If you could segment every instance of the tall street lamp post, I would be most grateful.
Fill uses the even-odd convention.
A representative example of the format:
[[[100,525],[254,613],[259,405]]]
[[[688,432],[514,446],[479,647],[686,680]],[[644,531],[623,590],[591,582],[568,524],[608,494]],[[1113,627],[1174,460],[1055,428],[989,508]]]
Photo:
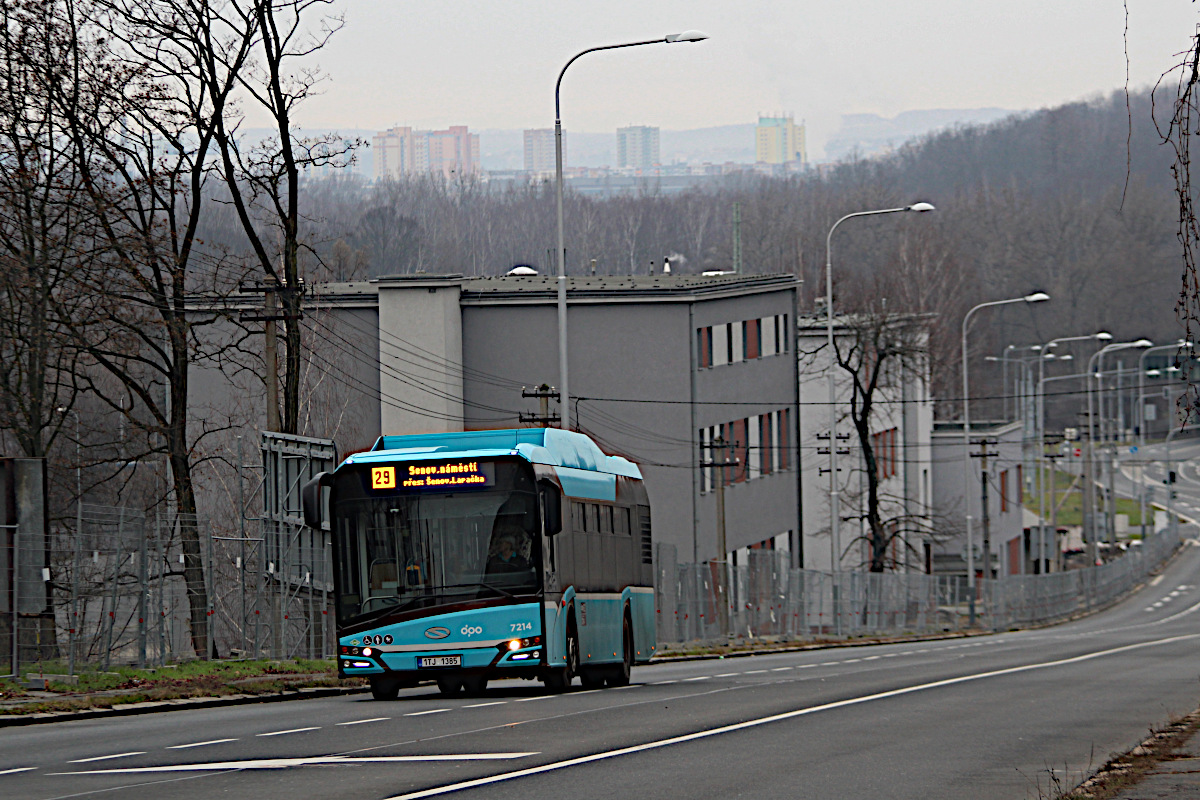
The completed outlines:
[[[837,477],[837,453],[838,449],[835,374],[836,361],[834,345],[834,321],[831,252],[832,235],[841,223],[851,218],[908,212],[925,213],[936,209],[929,202],[918,202],[907,206],[849,213],[838,219],[832,226],[827,235],[825,282],[826,286],[827,346],[830,362],[827,372],[829,416],[829,466],[831,573],[836,572],[840,563],[839,525],[840,521],[840,495]]]
[[[976,601],[976,584],[972,532],[972,516],[970,512],[970,497],[971,493],[969,391],[967,338],[970,320],[974,313],[984,308],[1021,302],[1030,303],[1046,301],[1050,299],[1049,295],[1043,292],[1034,292],[1026,296],[977,304],[969,310],[963,319],[961,337],[962,367],[962,380],[963,452],[964,500],[968,570],[969,625],[973,627],[975,623]]]
[[[1071,355],[1059,356],[1050,352],[1061,343],[1092,340],[1103,342],[1111,341],[1112,335],[1104,330],[1094,334],[1056,338],[1046,343],[1042,349],[1046,357],[1039,361],[1039,388],[1036,396],[1037,414],[1037,457],[1039,504],[1039,564],[1044,568],[1046,562],[1045,515],[1045,461],[1044,394],[1041,389],[1044,378],[1044,366],[1046,360],[1071,360]],[[1053,488],[1055,479],[1053,475],[1051,484]]]
[[[1088,477],[1086,485],[1086,495],[1089,499],[1084,510],[1084,529],[1092,550],[1092,561],[1095,561],[1096,538],[1095,521],[1095,488],[1094,484],[1095,474],[1094,449],[1095,429],[1095,414],[1093,394],[1093,386],[1099,376],[1098,369],[1102,369],[1103,356],[1107,353],[1123,349],[1152,347],[1153,343],[1146,338],[1128,342],[1112,343],[1100,349],[1090,357],[1088,364],[1087,394],[1088,406]]]
[[[1174,349],[1190,349],[1194,348],[1194,343],[1185,339],[1181,339],[1172,345],[1164,345],[1146,348],[1139,357],[1138,378],[1138,412],[1136,418],[1138,422],[1138,440],[1139,460],[1145,457],[1145,403],[1144,398],[1145,392],[1144,379],[1148,375],[1145,365],[1145,359],[1148,354],[1155,351],[1164,351]],[[1146,493],[1145,468],[1144,463],[1139,469],[1140,487],[1139,516],[1142,540],[1146,541]]]
[[[594,47],[579,52],[568,61],[559,73],[555,88],[556,205],[557,225],[557,301],[560,396],[562,429],[571,430],[571,416],[569,398],[566,297],[567,283],[565,263],[564,227],[563,216],[563,168],[560,93],[563,76],[572,63],[584,55],[594,52],[662,43],[697,42],[709,38],[699,31],[690,30],[677,34],[671,34],[655,39]]]

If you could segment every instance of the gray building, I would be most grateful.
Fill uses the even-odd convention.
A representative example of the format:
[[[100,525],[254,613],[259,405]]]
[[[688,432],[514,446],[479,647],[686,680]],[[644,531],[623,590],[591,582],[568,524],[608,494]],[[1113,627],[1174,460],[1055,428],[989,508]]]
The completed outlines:
[[[724,470],[728,552],[754,547],[791,550],[793,564],[802,565],[797,459],[798,381],[793,336],[798,284],[793,276],[661,276],[570,278],[568,294],[571,425],[593,437],[607,452],[627,456],[642,467],[654,511],[656,541],[676,546],[679,561],[706,560],[717,556],[716,469],[701,464],[719,455],[710,445],[721,437],[732,443],[724,456],[739,463]],[[318,287],[305,312],[312,331],[310,381],[324,385],[325,403],[312,391],[311,433],[338,437],[343,452],[368,445],[375,435],[518,427],[540,416],[540,399],[528,396],[540,384],[558,385],[556,279],[542,276],[489,278],[413,275]]]

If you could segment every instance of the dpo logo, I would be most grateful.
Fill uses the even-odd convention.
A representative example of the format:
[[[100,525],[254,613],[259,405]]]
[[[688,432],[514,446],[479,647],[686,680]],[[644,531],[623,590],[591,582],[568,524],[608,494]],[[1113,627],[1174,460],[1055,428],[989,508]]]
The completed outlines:
[[[477,626],[465,625],[461,630],[462,635],[469,636],[475,635],[483,633],[483,627]]]
[[[425,631],[425,637],[432,639],[443,639],[449,636],[451,632],[448,628],[438,626],[436,627],[431,627]]]

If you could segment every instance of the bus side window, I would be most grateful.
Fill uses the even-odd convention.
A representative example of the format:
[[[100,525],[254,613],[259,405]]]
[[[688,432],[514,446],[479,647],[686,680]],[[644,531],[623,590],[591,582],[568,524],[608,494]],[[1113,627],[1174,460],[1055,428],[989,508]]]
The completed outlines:
[[[618,507],[614,509],[614,533],[621,535],[630,535],[630,509],[627,507]]]

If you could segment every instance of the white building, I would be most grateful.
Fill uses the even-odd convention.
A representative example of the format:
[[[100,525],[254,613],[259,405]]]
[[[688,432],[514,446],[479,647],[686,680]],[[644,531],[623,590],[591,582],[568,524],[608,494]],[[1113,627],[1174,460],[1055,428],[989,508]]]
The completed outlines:
[[[617,129],[617,167],[645,171],[653,170],[661,162],[659,128],[648,126],[629,126]]]

